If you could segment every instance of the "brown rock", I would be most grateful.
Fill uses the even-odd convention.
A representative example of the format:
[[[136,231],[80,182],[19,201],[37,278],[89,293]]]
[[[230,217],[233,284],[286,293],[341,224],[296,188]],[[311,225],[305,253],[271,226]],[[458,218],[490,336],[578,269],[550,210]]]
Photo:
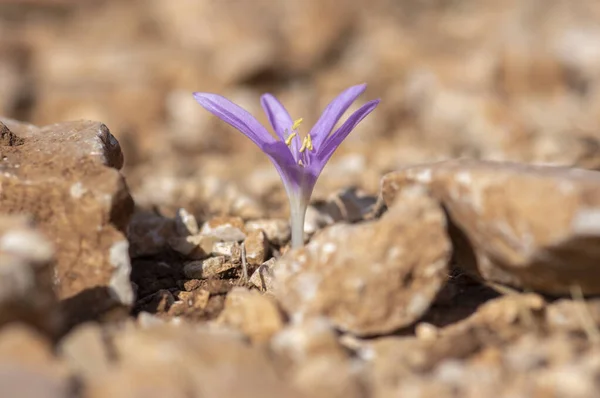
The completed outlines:
[[[196,235],[199,233],[199,229],[197,221],[193,214],[191,214],[181,207],[177,212],[175,220],[175,228],[177,233],[181,236]]]
[[[256,343],[266,342],[277,332],[283,327],[283,318],[276,304],[271,297],[263,295],[256,291],[249,290],[240,287],[236,287],[231,290],[227,296],[225,302],[225,306],[217,321],[240,330]]]
[[[0,325],[15,321],[25,322],[51,334],[58,332],[60,322],[56,297],[53,290],[54,254],[53,245],[38,231],[33,228],[25,217],[9,216],[1,216],[0,221],[0,286]]]
[[[177,235],[175,221],[169,218],[164,217],[153,212],[140,210],[136,210],[128,226],[127,232],[127,236],[130,243],[130,254],[132,258],[155,255],[164,251],[173,241],[173,246],[181,250],[189,249],[190,253],[194,249],[193,245],[181,243],[183,242],[187,243],[187,237],[181,237]]]
[[[163,313],[168,311],[175,301],[175,299],[170,291],[165,289],[161,289],[152,295],[144,297],[144,299],[140,300],[136,303],[136,309],[140,311],[145,311],[153,313]]]
[[[456,255],[459,266],[484,279],[556,295],[569,294],[572,286],[579,286],[586,295],[600,293],[600,269],[597,265],[600,256],[594,246],[600,241],[600,224],[597,219],[596,210],[600,205],[600,173],[576,169],[506,163],[460,160],[413,167],[386,175],[382,182],[382,194],[386,203],[390,203],[403,188],[414,183],[425,185],[447,210],[455,228],[451,228],[456,249]]]
[[[30,329],[20,325],[4,327],[0,333],[0,390],[3,396],[30,398],[38,397],[49,398],[59,398],[70,396],[75,386],[69,376],[68,369],[53,356],[50,342]]]
[[[229,262],[231,262],[238,265],[241,261],[242,252],[241,245],[233,240],[228,242],[215,242],[212,248],[212,254],[218,256],[223,256],[227,258]]]
[[[563,299],[557,300],[546,307],[545,318],[548,328],[554,331],[582,332],[589,333],[590,331],[595,334],[600,321],[600,299],[594,298],[595,299],[577,301],[568,299]]]
[[[97,324],[91,323],[86,323],[77,327],[61,340],[57,348],[58,354],[66,363],[74,373],[85,380],[95,378],[108,372],[111,365],[110,352],[105,340],[106,334]]]
[[[341,358],[347,358],[347,353],[338,341],[336,332],[329,321],[325,318],[321,317],[316,317],[302,322],[289,324],[274,336],[271,342],[271,349],[284,360],[293,363],[301,363],[313,357],[322,356]]]
[[[202,281],[197,279],[190,279],[192,280],[187,280],[182,283],[181,287],[186,291],[192,291],[198,289],[201,285],[202,287]]]
[[[183,301],[187,306],[192,308],[201,310],[205,308],[208,304],[210,296],[210,292],[206,290],[202,289],[197,289],[190,291],[183,291],[178,293],[178,298]]]
[[[268,241],[277,246],[282,246],[291,240],[291,231],[289,223],[287,220],[279,219],[263,219],[261,220],[254,220],[246,222],[245,226],[247,231],[250,232],[258,230],[262,230],[265,234]]]
[[[218,239],[212,236],[198,235],[191,235],[187,236],[176,236],[168,239],[168,244],[172,249],[188,258],[199,260],[204,259],[212,253],[215,243],[218,243]]]
[[[289,325],[274,336],[270,346],[277,359],[285,370],[285,374],[291,384],[310,396],[325,397],[362,397],[367,395],[360,376],[361,367],[359,363],[351,359],[349,354],[338,341],[336,333],[329,322],[323,318],[313,318],[305,322]]]
[[[249,281],[255,286],[263,291],[271,293],[273,292],[274,285],[275,281],[274,276],[274,268],[276,265],[276,258],[272,258],[267,261],[259,266],[252,274]]]
[[[130,306],[133,301],[133,293],[129,279],[130,267],[128,251],[128,243],[123,234],[134,205],[119,170],[123,163],[123,156],[118,143],[105,126],[97,122],[81,121],[51,125],[40,128],[5,119],[4,123],[18,138],[23,140],[22,145],[2,146],[2,152],[5,157],[0,178],[4,193],[0,200],[0,207],[6,213],[29,213],[40,228],[55,244],[57,260],[54,279],[59,298],[64,300],[65,308],[72,320],[91,317],[116,305]]]
[[[257,230],[249,233],[247,237],[244,242],[247,262],[251,265],[259,265],[263,263],[266,259],[268,250],[268,242],[264,233],[262,230]]]
[[[420,336],[386,337],[363,341],[361,346],[357,348],[357,354],[366,361],[374,395],[378,397],[394,397],[401,393],[406,394],[414,388],[427,396],[436,392],[443,397],[452,397],[451,391],[456,388],[466,396],[476,396],[475,392],[503,390],[506,386],[518,384],[514,380],[516,373],[513,367],[502,363],[501,352],[495,347],[516,344],[523,334],[536,332],[544,304],[543,299],[535,294],[516,294],[499,297],[484,304],[467,318],[443,328],[436,328],[435,333],[426,338]],[[476,371],[479,376],[465,375],[469,371]],[[468,395],[465,391],[472,391],[472,395]],[[504,374],[501,369],[509,374]]]
[[[322,216],[334,222],[338,222],[342,221],[352,223],[362,220],[371,212],[376,202],[376,198],[363,192],[353,189],[346,189],[329,196],[326,201],[318,202],[315,205],[316,210],[325,214]]]
[[[243,340],[228,333],[195,328],[182,324],[177,326],[159,325],[141,330],[132,328],[116,332],[111,340],[119,363],[108,375],[98,378],[89,384],[89,396],[98,397],[164,396],[175,397],[201,396],[206,397],[300,397],[298,393],[281,381],[275,369],[262,350],[248,346]]]
[[[242,219],[237,217],[216,217],[204,223],[200,231],[201,235],[209,236],[217,238],[223,241],[233,241],[242,242],[246,237],[246,233]]]
[[[137,203],[143,206],[158,206],[162,209],[166,210],[165,214],[174,213],[183,206],[196,214],[205,214],[211,216],[228,214],[244,218],[257,218],[264,217],[265,212],[263,205],[247,194],[231,181],[202,173],[182,176],[180,171],[168,168],[157,170],[150,163],[142,167],[136,168],[134,173],[128,173],[128,181],[136,185],[133,194]],[[179,161],[170,160],[168,165],[179,164]],[[164,162],[162,155],[157,161]]]
[[[190,279],[204,279],[212,277],[234,268],[236,265],[230,261],[224,256],[219,256],[215,257],[211,257],[205,260],[188,262],[184,266],[183,271],[185,276]]]
[[[339,328],[360,335],[385,333],[411,324],[422,316],[429,306],[445,280],[450,252],[450,244],[445,231],[445,219],[439,206],[419,189],[408,192],[379,220],[354,226],[346,225],[335,225],[324,230],[309,243],[306,247],[286,253],[279,261],[275,269],[276,283],[276,293],[283,306],[293,317],[326,316]]]

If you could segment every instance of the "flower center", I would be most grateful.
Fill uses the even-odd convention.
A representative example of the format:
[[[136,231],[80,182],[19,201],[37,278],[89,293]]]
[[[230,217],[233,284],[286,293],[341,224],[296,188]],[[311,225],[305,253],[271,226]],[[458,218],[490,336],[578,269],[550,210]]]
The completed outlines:
[[[308,163],[307,151],[314,151],[311,135],[308,134],[303,138],[301,146],[298,150],[299,153],[298,158],[298,165],[305,167]],[[298,136],[298,129],[303,120],[301,117],[293,122],[290,135],[285,138],[285,143],[293,152],[292,145],[292,140]]]

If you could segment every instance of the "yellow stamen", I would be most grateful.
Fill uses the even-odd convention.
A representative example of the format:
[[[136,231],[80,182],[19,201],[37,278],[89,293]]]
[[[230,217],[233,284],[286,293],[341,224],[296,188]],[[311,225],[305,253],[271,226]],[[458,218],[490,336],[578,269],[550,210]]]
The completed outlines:
[[[301,159],[299,160],[298,161],[298,165],[303,166],[304,166],[304,165]]]
[[[309,133],[305,138],[307,142],[307,148],[309,151],[313,151],[314,150],[311,137]]]
[[[302,145],[299,151],[301,153],[308,149],[310,151],[311,151],[315,148],[313,148],[312,140],[310,134],[308,134],[303,140]]]
[[[294,132],[288,136],[285,140],[285,144],[289,147],[291,144],[292,140],[297,134],[298,133]]]
[[[302,123],[303,119],[304,118],[300,118],[296,120],[295,120],[292,126],[292,131],[297,130],[301,123]]]

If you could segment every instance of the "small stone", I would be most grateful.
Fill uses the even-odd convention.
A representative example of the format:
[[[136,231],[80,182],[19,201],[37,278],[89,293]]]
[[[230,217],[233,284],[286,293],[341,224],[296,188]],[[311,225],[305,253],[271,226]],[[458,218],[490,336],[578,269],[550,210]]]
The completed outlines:
[[[299,323],[292,323],[275,335],[271,340],[270,348],[286,371],[284,372],[290,384],[297,387],[309,396],[341,398],[346,397],[364,397],[363,387],[360,378],[360,366],[350,356],[338,340],[336,332],[325,318],[313,318]]]
[[[129,251],[132,258],[155,255],[165,250],[170,243],[171,239],[178,238],[175,231],[175,223],[172,219],[161,216],[153,212],[139,210],[134,213],[128,227],[127,234],[130,245]]]
[[[210,292],[206,290],[202,289],[197,289],[192,291],[188,292],[187,291],[179,292],[178,296],[180,300],[184,301],[188,307],[202,310],[206,307],[209,301],[210,296]]]
[[[423,316],[430,306],[446,280],[451,247],[446,231],[446,223],[444,213],[437,203],[420,186],[413,190],[404,192],[379,220],[354,225],[338,224],[323,230],[304,247],[290,251],[280,258],[275,269],[275,292],[282,306],[293,319],[317,316],[325,316],[339,329],[361,336],[366,335],[388,333],[411,324]]]
[[[238,217],[216,217],[203,224],[200,233],[202,235],[215,237],[223,241],[231,241],[242,242],[246,237],[246,231],[242,219]]]
[[[246,258],[249,264],[254,265],[259,265],[263,263],[266,259],[267,254],[268,250],[268,243],[265,235],[262,230],[256,230],[248,233],[248,235],[244,242],[246,254]]]
[[[347,354],[343,346],[339,343],[336,332],[329,321],[323,317],[315,317],[296,323],[291,323],[272,337],[270,348],[278,355],[285,358],[288,362],[299,363],[308,360],[313,357],[322,356],[345,358]]]
[[[258,230],[262,230],[265,234],[268,241],[272,244],[278,246],[282,246],[289,242],[291,235],[291,231],[289,223],[287,220],[279,219],[263,219],[261,220],[254,220],[246,222],[245,226],[247,231],[250,232]]]
[[[211,257],[205,260],[188,262],[184,266],[183,271],[185,276],[190,279],[204,279],[212,277],[229,270],[235,268],[235,265],[224,256],[219,256],[215,257]]]
[[[202,285],[202,281],[198,279],[191,279],[183,282],[183,287],[187,292],[192,291],[198,288]]]
[[[32,397],[59,398],[71,396],[73,386],[68,370],[65,365],[53,356],[52,349],[50,342],[36,332],[21,325],[6,326],[0,330],[0,389],[2,396],[11,397]]]
[[[106,346],[104,333],[97,323],[87,323],[79,326],[73,330],[61,340],[57,348],[58,354],[73,369],[76,374],[85,379],[90,379],[106,373],[111,365],[111,359],[109,353],[108,347]]]
[[[150,296],[145,297],[139,304],[138,302],[139,311],[142,311],[154,313],[162,313],[167,312],[175,300],[171,292],[165,289],[161,289],[155,293]]]
[[[588,319],[588,324],[595,325],[600,325],[600,299],[595,298],[588,300],[576,301],[569,299],[563,299],[557,300],[548,305],[545,312],[545,318],[547,326],[554,331],[583,332],[587,332],[584,320]]]
[[[271,297],[263,295],[258,292],[239,287],[235,287],[229,293],[226,298],[224,308],[219,317],[218,322],[231,326],[238,329],[244,333],[254,342],[264,342],[269,340],[271,336],[280,330],[283,326],[283,318],[276,304]]]
[[[156,314],[144,311],[141,311],[137,317],[137,324],[141,328],[151,328],[165,323],[165,320],[157,316]]]
[[[198,260],[204,259],[209,256],[213,249],[214,244],[219,241],[215,236],[196,235],[189,235],[187,236],[177,236],[171,237],[168,241],[169,246],[175,251],[183,255],[188,258]]]
[[[177,212],[175,219],[175,225],[176,231],[178,235],[183,237],[191,235],[196,235],[199,233],[199,229],[197,221],[193,214],[191,214],[183,208],[179,208]]]
[[[425,322],[421,322],[416,325],[415,330],[415,334],[418,339],[424,341],[433,341],[437,338],[439,333],[438,328],[431,324]]]
[[[18,321],[30,324],[50,334],[55,333],[60,325],[59,310],[53,287],[53,269],[55,261],[53,245],[37,230],[32,227],[29,220],[25,217],[13,216],[0,216],[0,326],[10,322]]]
[[[176,398],[193,397],[259,397],[270,398],[281,397],[298,398],[302,396],[285,383],[264,349],[249,345],[240,335],[218,329],[213,330],[200,326],[183,323],[176,325],[166,323],[145,328],[127,328],[112,335],[111,344],[116,362],[109,373],[86,384],[86,397],[172,397]]]
[[[238,264],[241,262],[241,247],[239,243],[230,241],[225,242],[215,242],[212,248],[212,254],[218,256],[225,256],[231,262]]]
[[[250,282],[255,286],[263,291],[268,292],[272,292],[274,285],[274,272],[273,270],[276,264],[276,258],[271,258],[259,266],[253,273],[250,278]]]
[[[316,203],[315,207],[320,213],[325,214],[327,219],[331,219],[335,222],[345,222],[354,223],[364,219],[372,210],[376,202],[376,197],[368,195],[356,189],[347,189],[330,195],[327,200],[322,203]]]
[[[310,236],[314,234],[314,233],[328,225],[332,225],[334,222],[333,218],[327,214],[318,210],[318,209],[311,205],[308,205],[305,217],[304,232],[305,234]]]

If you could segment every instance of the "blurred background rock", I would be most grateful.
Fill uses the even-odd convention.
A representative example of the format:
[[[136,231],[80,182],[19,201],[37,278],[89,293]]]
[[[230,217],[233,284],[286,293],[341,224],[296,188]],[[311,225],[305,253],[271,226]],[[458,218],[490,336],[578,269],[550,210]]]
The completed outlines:
[[[335,155],[316,188],[316,200],[338,188],[354,186],[376,194],[382,173],[413,163],[460,157],[572,165],[600,169],[600,3],[596,0],[477,0],[102,0],[0,0],[0,114],[41,125],[67,120],[92,119],[104,122],[123,145],[126,162],[125,172],[137,204],[158,206],[168,212],[183,206],[198,214],[238,214],[248,217],[285,214],[285,201],[276,172],[252,143],[194,103],[192,91],[214,91],[234,100],[266,123],[258,99],[267,90],[281,98],[295,118],[303,116],[305,133],[329,101],[344,87],[363,82],[369,83],[363,101],[378,97],[383,100],[377,111],[361,124]]]

